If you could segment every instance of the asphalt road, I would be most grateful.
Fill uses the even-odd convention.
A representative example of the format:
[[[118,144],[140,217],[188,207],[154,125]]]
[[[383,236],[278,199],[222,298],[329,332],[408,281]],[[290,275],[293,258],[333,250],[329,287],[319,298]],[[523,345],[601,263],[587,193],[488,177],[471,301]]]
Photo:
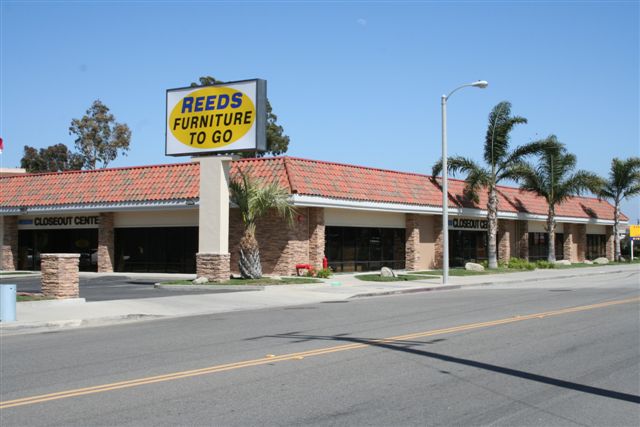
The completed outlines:
[[[102,275],[98,277],[92,277],[80,276],[79,283],[79,296],[89,301],[96,301],[161,297],[199,293],[215,293],[240,292],[243,290],[233,289],[199,290],[193,290],[185,291],[154,288],[154,284],[163,281],[167,281],[166,276],[157,278],[146,276],[144,278],[136,277],[128,277],[120,275],[116,276]],[[41,288],[41,280],[39,276],[30,276],[26,277],[16,277],[9,279],[1,279],[5,283],[17,284],[17,292],[40,292]]]
[[[3,337],[1,349],[0,423],[4,427],[19,425],[244,425],[513,425],[562,426],[567,425],[640,426],[640,332],[638,275],[628,273],[533,286],[517,285],[370,298],[277,309],[251,311],[40,334]]]

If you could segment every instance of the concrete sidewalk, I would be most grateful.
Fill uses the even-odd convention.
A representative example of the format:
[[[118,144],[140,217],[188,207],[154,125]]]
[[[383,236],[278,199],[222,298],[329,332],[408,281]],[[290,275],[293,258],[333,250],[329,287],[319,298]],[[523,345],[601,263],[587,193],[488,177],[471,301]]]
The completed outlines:
[[[266,286],[262,289],[237,293],[184,295],[155,298],[88,302],[81,299],[56,301],[20,302],[17,306],[17,322],[0,323],[0,334],[4,336],[16,334],[47,331],[52,329],[103,325],[144,320],[198,315],[299,305],[361,297],[441,290],[459,289],[463,287],[484,286],[566,279],[623,272],[636,273],[640,271],[640,264],[551,270],[538,270],[526,272],[458,277],[449,277],[449,285],[441,285],[441,278],[428,278],[424,280],[401,282],[365,282],[347,274],[340,274],[316,284]]]

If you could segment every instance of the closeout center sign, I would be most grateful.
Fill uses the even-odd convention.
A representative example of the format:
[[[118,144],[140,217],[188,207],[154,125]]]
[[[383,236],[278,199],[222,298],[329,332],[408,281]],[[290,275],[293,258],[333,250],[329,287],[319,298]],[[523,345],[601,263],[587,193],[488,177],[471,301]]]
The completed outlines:
[[[166,132],[166,154],[171,156],[204,154],[215,152],[266,151],[266,81],[257,79],[209,86],[172,89],[167,91]]]

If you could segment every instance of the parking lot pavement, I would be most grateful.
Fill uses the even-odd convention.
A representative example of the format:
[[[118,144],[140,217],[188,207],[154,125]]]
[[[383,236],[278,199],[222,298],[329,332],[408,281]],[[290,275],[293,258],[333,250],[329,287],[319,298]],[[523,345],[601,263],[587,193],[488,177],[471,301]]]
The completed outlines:
[[[154,288],[155,283],[169,280],[166,275],[156,277],[147,275],[143,277],[116,275],[92,275],[88,277],[80,274],[80,298],[84,298],[88,301],[100,301],[164,297],[169,296],[218,293],[244,292],[240,289],[191,290],[185,291]],[[6,283],[16,283],[18,292],[32,292],[37,293],[41,291],[41,280],[39,276],[17,277],[2,280]]]

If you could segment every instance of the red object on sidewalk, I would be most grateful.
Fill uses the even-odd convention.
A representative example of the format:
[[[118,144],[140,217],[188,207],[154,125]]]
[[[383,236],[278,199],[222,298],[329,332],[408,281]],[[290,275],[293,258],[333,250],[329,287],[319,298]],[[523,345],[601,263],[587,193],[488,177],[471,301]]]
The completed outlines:
[[[328,260],[326,256],[324,258],[323,256],[322,266],[323,264],[323,269],[327,269],[328,267]]]
[[[300,270],[307,269],[305,270],[312,271],[313,269],[313,267],[309,264],[296,264],[296,267],[295,265],[297,275],[300,276]]]

